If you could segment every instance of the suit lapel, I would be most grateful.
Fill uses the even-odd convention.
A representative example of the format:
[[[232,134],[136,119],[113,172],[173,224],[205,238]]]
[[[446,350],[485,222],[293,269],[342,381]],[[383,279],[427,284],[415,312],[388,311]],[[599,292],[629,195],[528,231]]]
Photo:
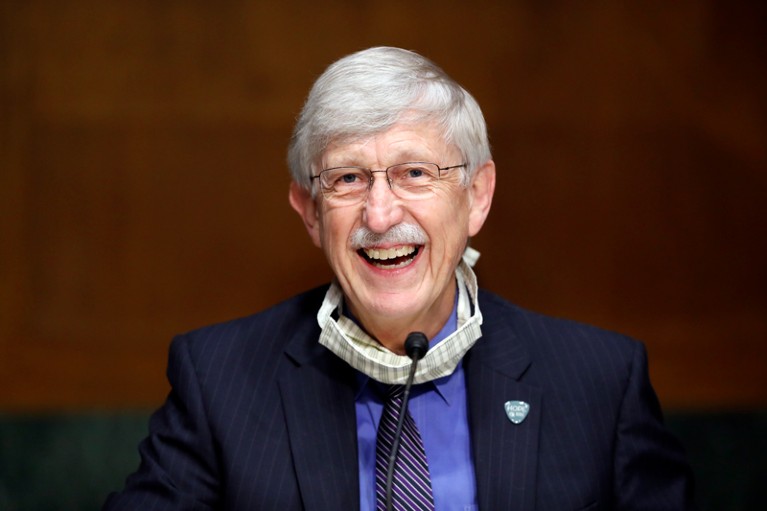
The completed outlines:
[[[354,374],[351,368],[315,341],[307,342],[307,338],[318,339],[319,333],[318,329],[313,336],[297,336],[285,351],[293,363],[282,373],[279,383],[295,470],[306,511],[335,510],[339,509],[350,510],[359,509],[359,479],[357,454],[356,421],[354,405]]]
[[[473,447],[479,505],[479,509],[499,509],[532,511],[535,507],[535,492],[538,457],[538,447],[542,402],[542,393],[540,389],[520,381],[531,362],[526,349],[517,339],[508,321],[508,311],[485,310],[483,304],[483,316],[488,319],[482,327],[483,335],[465,358],[465,363],[470,427]],[[510,400],[524,401],[530,405],[529,413],[521,423],[515,425],[507,416],[503,405]]]

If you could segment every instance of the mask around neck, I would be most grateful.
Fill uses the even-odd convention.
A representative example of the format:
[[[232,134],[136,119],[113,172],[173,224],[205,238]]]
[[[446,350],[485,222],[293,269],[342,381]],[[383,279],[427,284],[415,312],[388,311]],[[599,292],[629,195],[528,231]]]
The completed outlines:
[[[410,369],[411,361],[407,356],[395,354],[384,347],[360,328],[355,322],[342,314],[343,293],[337,282],[332,282],[317,316],[318,322],[322,330],[319,342],[354,368],[376,380],[386,384],[405,384]],[[466,353],[482,335],[481,330],[482,318],[477,297],[478,291],[476,276],[471,268],[480,255],[476,250],[467,247],[455,273],[458,292],[457,314],[458,326],[455,331],[429,349],[424,358],[420,359],[413,383],[423,383],[451,374]],[[331,316],[335,310],[339,310],[338,321]]]

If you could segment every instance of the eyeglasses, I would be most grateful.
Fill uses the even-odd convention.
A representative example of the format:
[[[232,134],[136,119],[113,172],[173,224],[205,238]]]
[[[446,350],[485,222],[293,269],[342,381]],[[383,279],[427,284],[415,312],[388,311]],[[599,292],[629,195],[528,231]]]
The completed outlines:
[[[465,163],[458,165],[442,167],[434,163],[424,162],[407,162],[393,165],[383,170],[373,170],[361,167],[336,167],[323,170],[316,176],[312,176],[312,180],[318,179],[322,193],[325,199],[335,204],[351,204],[359,202],[365,199],[373,185],[376,173],[385,173],[391,191],[401,199],[410,200],[415,200],[427,198],[433,195],[437,184],[444,176],[444,172],[453,169],[466,167]]]

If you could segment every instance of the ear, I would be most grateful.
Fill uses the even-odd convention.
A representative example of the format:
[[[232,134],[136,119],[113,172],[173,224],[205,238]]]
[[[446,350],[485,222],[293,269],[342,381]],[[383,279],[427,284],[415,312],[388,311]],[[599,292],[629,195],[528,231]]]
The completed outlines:
[[[310,191],[307,190],[294,181],[291,181],[289,192],[289,201],[294,210],[297,212],[302,219],[309,235],[313,242],[317,247],[321,247],[320,236],[320,227],[319,212],[317,204]]]
[[[496,177],[494,161],[489,160],[476,170],[469,187],[470,201],[469,224],[469,237],[475,236],[479,232],[485,221],[489,213],[495,188]]]

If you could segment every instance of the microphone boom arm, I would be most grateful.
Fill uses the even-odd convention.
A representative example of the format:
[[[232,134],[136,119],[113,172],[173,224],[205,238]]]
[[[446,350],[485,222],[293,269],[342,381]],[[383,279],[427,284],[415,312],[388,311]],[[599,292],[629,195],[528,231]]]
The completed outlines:
[[[412,332],[407,337],[405,344],[406,353],[412,360],[408,377],[406,382],[391,450],[388,462],[386,478],[386,511],[392,511],[392,485],[396,459],[398,455],[402,430],[409,400],[410,392],[419,360],[424,357],[429,347],[428,340],[424,334],[420,332]]]

